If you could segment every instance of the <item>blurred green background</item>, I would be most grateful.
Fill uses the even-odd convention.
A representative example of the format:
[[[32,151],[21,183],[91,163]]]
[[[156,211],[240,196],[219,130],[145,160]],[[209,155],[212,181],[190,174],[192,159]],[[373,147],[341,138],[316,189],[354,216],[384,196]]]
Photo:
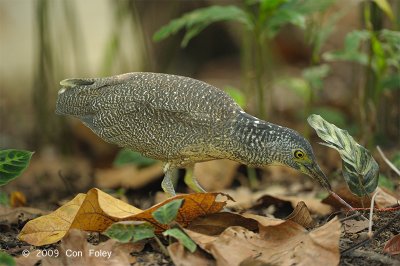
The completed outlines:
[[[315,112],[338,126],[348,130],[366,147],[373,148],[379,144],[388,149],[391,155],[400,149],[400,1],[394,0],[363,1],[359,0],[264,0],[222,1],[144,0],[140,1],[116,0],[0,0],[0,51],[1,55],[0,68],[1,75],[0,100],[0,147],[34,150],[39,153],[56,154],[86,158],[94,167],[110,167],[119,149],[103,142],[75,119],[56,116],[54,110],[60,80],[73,77],[98,77],[138,71],[161,72],[188,76],[205,81],[227,91],[238,100],[249,113],[272,122],[294,128],[310,138],[314,137],[306,121],[307,116]]]

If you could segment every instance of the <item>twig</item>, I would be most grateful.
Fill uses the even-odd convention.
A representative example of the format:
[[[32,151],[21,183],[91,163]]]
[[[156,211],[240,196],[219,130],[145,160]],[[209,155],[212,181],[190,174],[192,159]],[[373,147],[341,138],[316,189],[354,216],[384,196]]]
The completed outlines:
[[[355,213],[359,215],[363,220],[369,220],[365,217],[360,213],[356,210],[354,208],[341,198],[341,197],[331,190],[330,189],[329,193],[342,204],[348,208],[353,211],[355,211]]]
[[[368,238],[348,248],[341,252],[341,254],[342,256],[366,244],[372,240],[372,239],[377,237],[379,235],[388,227],[393,223],[399,219],[400,219],[400,212],[398,212],[396,216],[391,219],[388,223],[379,229],[373,234],[371,238]]]
[[[377,190],[374,194],[371,200],[370,208],[369,221],[368,235],[371,239],[372,235],[372,227],[373,223],[372,219],[374,207],[375,199],[377,195],[379,192],[379,190]]]
[[[400,170],[388,159],[380,148],[381,147],[377,146],[377,149],[383,159],[390,168],[395,172],[396,172],[396,174],[400,176]]]

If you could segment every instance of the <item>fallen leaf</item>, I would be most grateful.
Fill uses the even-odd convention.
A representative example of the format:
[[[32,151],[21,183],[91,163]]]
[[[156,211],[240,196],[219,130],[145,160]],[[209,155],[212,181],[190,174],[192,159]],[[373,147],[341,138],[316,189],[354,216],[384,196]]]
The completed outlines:
[[[215,265],[215,260],[205,252],[200,249],[198,249],[193,253],[190,252],[186,249],[185,249],[183,245],[178,242],[177,242],[168,246],[167,248],[169,252],[171,258],[175,265],[184,266],[190,266],[194,265],[199,266],[211,266]]]
[[[396,197],[396,195],[392,195],[389,191],[384,188],[378,187],[376,191],[378,192],[378,193],[375,198],[375,203],[378,208],[385,208],[397,205],[398,204],[400,204],[400,197]]]
[[[18,220],[24,220],[33,219],[41,215],[47,214],[49,212],[47,211],[46,211],[34,208],[27,207],[23,207],[11,208],[3,206],[0,205],[0,220],[3,221],[7,221],[8,224],[18,223]]]
[[[99,169],[95,171],[95,181],[98,186],[104,188],[115,188],[119,187],[135,189],[140,188],[146,185],[159,178],[163,175],[162,163],[157,163],[157,164],[144,168],[139,169],[137,165],[129,164],[109,169]]]
[[[188,230],[185,230],[191,238],[201,247],[206,251],[213,255],[218,265],[239,265],[244,261],[255,260],[259,263],[271,265],[338,265],[340,257],[339,250],[340,223],[336,218],[323,226],[309,232],[295,222],[269,218],[250,214],[247,214],[243,216],[259,221],[260,233],[255,233],[245,228],[237,226],[233,226],[228,228],[218,236],[209,236]]]
[[[290,220],[295,222],[301,225],[306,228],[310,228],[314,226],[314,222],[308,209],[306,205],[303,201],[302,201],[298,203],[292,213],[287,217],[286,216],[286,220]]]
[[[288,204],[285,202],[290,202],[293,208],[301,201],[304,201],[311,213],[322,215],[326,215],[332,213],[333,208],[327,204],[321,202],[319,199],[302,197],[284,196],[279,193],[269,193],[270,187],[263,191],[253,192],[249,188],[245,187],[240,187],[236,190],[224,190],[224,192],[228,194],[234,198],[236,202],[229,202],[227,206],[229,208],[238,209],[242,209],[246,210],[254,207],[258,208],[262,207],[263,201],[265,198],[268,201],[273,198],[276,200],[277,205],[281,200],[282,204]],[[286,212],[282,217],[286,217],[292,210],[291,208],[290,212]]]
[[[370,207],[370,198],[373,196],[369,197],[368,196],[360,197],[359,197],[355,195],[350,191],[346,185],[343,185],[336,187],[334,192],[338,195],[345,201],[354,208]],[[331,206],[338,210],[339,210],[344,207],[347,209],[348,208],[342,205],[338,200],[331,195],[330,195],[323,199],[322,202]]]
[[[152,217],[152,213],[160,207],[169,202],[178,199],[184,199],[184,202],[175,221],[185,227],[196,217],[220,211],[226,205],[226,201],[216,201],[216,198],[222,193],[199,193],[179,195],[171,198],[146,210],[141,210],[122,201],[114,198],[98,189],[90,189],[87,194],[78,194],[75,198],[52,213],[35,219],[28,222],[20,232],[19,239],[36,246],[54,243],[63,238],[68,231],[73,228],[87,231],[98,232],[102,232],[115,222],[122,221],[145,221],[151,223],[155,228],[157,234],[169,228],[168,226],[160,224]],[[225,195],[229,200],[229,196]]]
[[[205,162],[197,163],[194,168],[194,176],[198,177],[200,184],[204,187],[206,191],[218,191],[225,188],[229,187],[232,183],[235,176],[238,168],[240,164],[236,162],[229,160],[223,159],[225,160],[214,160]]]
[[[398,234],[394,236],[385,244],[384,251],[385,252],[391,255],[395,255],[400,254],[400,234]]]
[[[28,256],[22,256],[22,255],[15,258],[15,262],[17,266],[36,265],[41,260],[39,252],[41,251],[39,250],[32,250]]]
[[[61,241],[61,245],[58,249],[60,254],[57,258],[49,257],[45,257],[42,261],[43,266],[61,265],[65,266],[72,265],[88,265],[105,266],[111,265],[124,266],[129,265],[130,255],[129,253],[134,249],[134,245],[125,244],[121,244],[111,239],[97,245],[93,245],[87,242],[86,237],[88,233],[74,229],[69,231],[65,238]]]
[[[231,226],[241,226],[249,230],[253,231],[258,229],[258,224],[255,220],[243,217],[243,216],[238,214],[227,212],[218,212],[220,213],[215,213],[204,216],[199,217],[195,219],[191,222],[187,228],[192,231],[208,235],[217,235],[223,232],[227,228]]]
[[[350,219],[352,220],[347,220],[343,222],[344,227],[344,231],[347,233],[357,233],[369,227],[369,221],[367,220],[358,220]]]
[[[13,191],[10,196],[10,206],[14,208],[17,207],[22,207],[26,205],[26,198],[24,194],[22,192],[18,191]]]

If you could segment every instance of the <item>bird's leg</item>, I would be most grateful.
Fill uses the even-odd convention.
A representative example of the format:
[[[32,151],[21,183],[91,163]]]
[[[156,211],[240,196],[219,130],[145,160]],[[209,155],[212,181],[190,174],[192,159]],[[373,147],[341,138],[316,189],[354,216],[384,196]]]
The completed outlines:
[[[172,197],[176,195],[172,180],[173,170],[173,168],[170,163],[166,163],[164,166],[164,173],[165,175],[163,180],[161,184],[161,186],[164,192],[168,194],[169,197]]]
[[[206,192],[201,186],[193,174],[193,168],[195,167],[189,167],[185,169],[187,170],[186,171],[184,179],[185,184],[194,191],[199,193],[203,193]]]

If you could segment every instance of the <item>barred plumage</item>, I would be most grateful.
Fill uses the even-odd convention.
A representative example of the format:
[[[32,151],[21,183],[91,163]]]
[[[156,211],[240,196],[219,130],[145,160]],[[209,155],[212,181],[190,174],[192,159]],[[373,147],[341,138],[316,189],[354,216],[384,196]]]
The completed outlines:
[[[166,162],[169,168],[190,166],[197,162],[223,158],[234,160],[249,165],[260,166],[276,163],[287,165],[307,173],[293,158],[293,150],[300,149],[306,154],[315,171],[323,175],[316,163],[310,144],[296,131],[258,119],[246,113],[224,92],[206,83],[190,78],[173,75],[156,73],[136,72],[106,78],[70,79],[62,80],[56,107],[56,113],[75,116],[102,138],[109,142],[138,151],[147,156]],[[315,172],[312,176],[318,179],[324,186],[328,186],[325,177],[317,178]],[[170,172],[167,168],[166,179]],[[174,193],[168,188],[170,194]]]

